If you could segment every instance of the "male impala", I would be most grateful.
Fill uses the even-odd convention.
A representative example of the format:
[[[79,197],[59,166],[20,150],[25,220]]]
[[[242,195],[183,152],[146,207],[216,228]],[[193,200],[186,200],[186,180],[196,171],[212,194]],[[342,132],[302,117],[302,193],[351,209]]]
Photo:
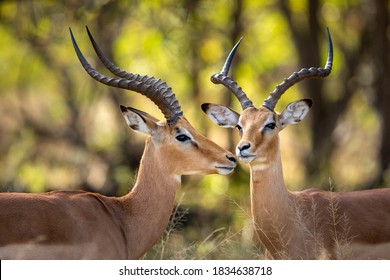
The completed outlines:
[[[95,193],[79,191],[56,191],[43,194],[5,193],[0,194],[0,259],[138,259],[159,240],[167,225],[173,208],[176,190],[181,186],[181,175],[200,173],[211,173],[228,174],[236,167],[236,161],[233,155],[198,133],[186,119],[174,94],[167,84],[158,79],[151,77],[128,73],[121,70],[105,58],[90,34],[90,38],[98,55],[107,68],[114,74],[120,77],[116,79],[110,78],[99,73],[90,66],[81,53],[70,30],[73,44],[80,62],[91,77],[100,82],[110,86],[132,90],[141,93],[153,101],[162,110],[167,122],[160,121],[146,113],[132,108],[121,106],[121,110],[128,125],[137,132],[148,135],[134,188],[131,192],[122,197],[108,197]]]
[[[259,108],[255,108],[251,101],[233,79],[227,76],[232,59],[239,43],[231,51],[220,74],[213,75],[211,79],[215,84],[222,84],[231,90],[239,100],[243,110],[241,115],[226,106],[211,104],[203,104],[202,108],[214,122],[223,127],[236,127],[240,130],[241,139],[236,148],[236,154],[242,162],[249,163],[251,179],[250,186],[252,213],[257,234],[270,257],[277,259],[305,259],[328,258],[369,259],[390,258],[390,189],[384,189],[339,193],[310,189],[299,192],[288,192],[284,183],[278,135],[288,124],[294,124],[302,120],[308,112],[312,104],[312,100],[304,99],[290,103],[280,115],[274,111],[275,105],[283,93],[294,84],[306,78],[325,77],[330,73],[332,67],[333,53],[331,38],[328,31],[328,56],[325,68],[317,68],[303,69],[294,73],[276,88]]]

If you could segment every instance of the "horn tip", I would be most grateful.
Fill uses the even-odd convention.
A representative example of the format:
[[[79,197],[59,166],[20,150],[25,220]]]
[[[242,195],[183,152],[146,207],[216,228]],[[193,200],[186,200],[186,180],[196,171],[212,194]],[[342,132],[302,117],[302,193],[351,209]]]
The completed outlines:
[[[73,34],[71,27],[68,27],[69,29],[70,34],[72,38],[74,37]]]

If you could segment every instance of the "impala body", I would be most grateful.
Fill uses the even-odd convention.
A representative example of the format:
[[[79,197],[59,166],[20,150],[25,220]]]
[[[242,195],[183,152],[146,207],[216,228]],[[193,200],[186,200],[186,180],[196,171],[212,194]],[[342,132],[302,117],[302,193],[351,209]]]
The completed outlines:
[[[254,224],[257,235],[264,246],[268,257],[278,259],[390,259],[390,188],[340,193],[310,189],[299,192],[288,192],[284,182],[279,143],[279,132],[289,124],[296,124],[306,116],[312,105],[312,101],[307,98],[290,103],[280,114],[274,111],[277,101],[289,87],[306,78],[325,77],[331,72],[333,56],[332,42],[328,31],[328,57],[325,68],[315,68],[303,69],[294,73],[280,84],[276,88],[259,108],[255,108],[251,101],[233,79],[227,76],[230,65],[239,42],[231,51],[221,72],[212,76],[212,82],[228,87],[240,101],[243,110],[240,114],[225,106],[213,104],[203,104],[202,108],[214,122],[223,127],[239,129],[241,139],[236,148],[236,156],[250,167],[250,184],[251,206]]]
[[[144,151],[134,187],[128,194],[122,197],[108,197],[95,193],[80,191],[55,191],[42,194],[0,193],[0,259],[138,259],[158,241],[166,229],[174,204],[176,190],[181,186],[181,176],[202,173],[228,174],[236,167],[236,161],[233,155],[197,132],[186,119],[174,94],[167,84],[156,78],[129,73],[119,69],[104,56],[88,31],[89,36],[97,54],[107,68],[120,78],[110,78],[99,73],[89,65],[80,51],[71,31],[72,41],[80,62],[91,77],[100,82],[107,85],[139,92],[153,101],[162,111],[167,121],[160,121],[146,113],[133,108],[121,106],[122,113],[127,123],[134,131],[147,135]]]

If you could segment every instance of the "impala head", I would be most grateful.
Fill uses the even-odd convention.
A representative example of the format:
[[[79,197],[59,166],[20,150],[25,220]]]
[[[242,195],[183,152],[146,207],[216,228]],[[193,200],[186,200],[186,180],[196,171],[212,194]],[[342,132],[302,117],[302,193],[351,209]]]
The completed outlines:
[[[333,52],[332,43],[329,31],[328,32],[328,56],[325,68],[318,68],[312,67],[308,69],[304,68],[299,71],[294,73],[275,88],[265,100],[262,106],[255,108],[252,102],[234,80],[227,76],[235,52],[239,45],[241,40],[234,46],[227,59],[222,69],[221,73],[215,74],[211,77],[212,82],[216,84],[222,84],[232,91],[239,101],[243,110],[241,115],[228,107],[221,105],[207,103],[202,105],[202,109],[214,122],[223,127],[234,128],[238,128],[241,136],[241,139],[236,148],[236,155],[244,162],[251,163],[251,165],[264,164],[272,160],[273,156],[278,150],[278,133],[289,124],[295,124],[299,122],[306,116],[312,105],[311,99],[303,99],[290,103],[280,114],[274,111],[275,106],[280,98],[287,89],[300,81],[308,78],[321,77],[325,77],[329,75],[331,71],[333,58]]]
[[[161,121],[146,113],[133,108],[121,106],[121,109],[126,121],[130,128],[139,133],[144,134],[150,137],[148,141],[155,149],[155,160],[160,161],[160,165],[171,171],[176,175],[187,175],[201,173],[209,173],[228,174],[232,172],[236,165],[235,157],[229,152],[223,149],[213,142],[200,134],[194,129],[184,116],[180,116],[174,124],[169,124],[165,121]]]
[[[71,30],[70,31],[72,41],[77,55],[82,65],[89,75],[96,80],[106,85],[110,86],[134,91],[143,94],[156,104],[162,112],[166,120],[160,121],[154,117],[142,111],[129,107],[121,106],[121,110],[129,127],[137,132],[148,136],[147,145],[151,145],[155,150],[156,161],[160,161],[162,166],[176,175],[186,175],[198,173],[212,173],[227,174],[233,171],[236,165],[236,161],[234,155],[219,146],[196,131],[187,120],[184,116],[178,101],[171,88],[164,82],[157,78],[134,74],[121,70],[105,57],[87,28],[88,35],[97,54],[100,59],[110,72],[120,78],[111,78],[101,74],[91,67],[81,52],[75,40]]]

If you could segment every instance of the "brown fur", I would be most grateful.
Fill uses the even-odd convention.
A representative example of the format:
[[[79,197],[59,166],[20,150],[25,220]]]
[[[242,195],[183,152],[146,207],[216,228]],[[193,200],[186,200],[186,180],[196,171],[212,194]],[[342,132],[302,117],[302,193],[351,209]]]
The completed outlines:
[[[12,193],[0,193],[0,259],[138,259],[159,240],[167,225],[174,205],[175,192],[181,183],[181,175],[197,173],[220,173],[216,166],[235,167],[235,162],[226,158],[234,156],[196,132],[183,116],[173,127],[163,123],[154,124],[155,118],[143,116],[153,130],[153,136],[147,139],[136,182],[132,191],[123,197],[108,197],[95,193],[79,191],[57,191],[40,194]],[[175,128],[185,129],[190,132],[198,146],[183,145],[175,140]]]
[[[243,131],[242,139],[238,146],[250,142],[252,146],[250,152],[256,154],[256,158],[250,163],[251,173],[251,195],[252,211],[257,234],[272,258],[279,259],[315,259],[319,258],[342,259],[390,259],[390,189],[382,189],[337,193],[311,189],[300,192],[289,192],[285,187],[280,156],[278,133],[282,127],[277,120],[276,130],[260,133],[259,131],[271,114],[278,120],[280,116],[262,107],[259,109],[249,108],[242,113],[240,120]]]
[[[328,192],[314,189],[298,192],[289,192],[284,183],[279,144],[279,132],[289,124],[295,124],[301,121],[307,114],[312,104],[311,100],[303,99],[289,104],[280,115],[262,106],[258,109],[250,106],[240,114],[225,106],[207,103],[202,105],[202,109],[217,124],[224,127],[239,128],[241,135],[241,140],[236,147],[236,155],[244,162],[249,163],[251,175],[250,185],[252,214],[257,235],[266,250],[266,256],[275,259],[390,259],[390,189],[381,189],[341,193]]]

